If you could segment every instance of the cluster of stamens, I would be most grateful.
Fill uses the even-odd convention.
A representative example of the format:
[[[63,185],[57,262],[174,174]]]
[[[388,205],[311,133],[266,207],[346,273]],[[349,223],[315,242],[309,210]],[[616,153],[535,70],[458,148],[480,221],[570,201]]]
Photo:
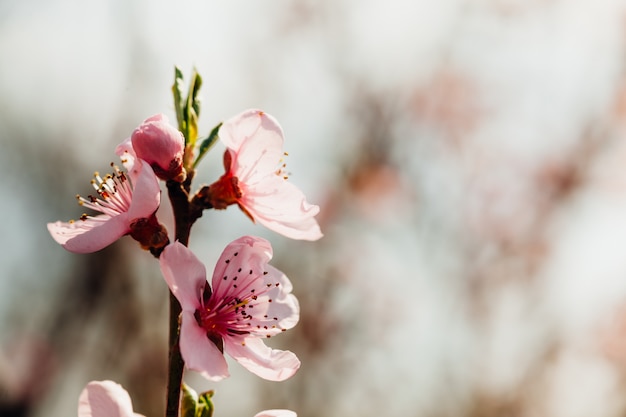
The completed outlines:
[[[280,166],[279,167],[275,172],[276,175],[281,176],[286,180],[289,178],[290,173],[289,173],[285,171],[286,165],[284,158],[281,158],[279,161]],[[284,152],[283,154],[284,156],[288,156],[288,152]]]
[[[271,317],[267,314],[260,315],[252,310],[257,309],[264,303],[272,303],[272,299],[267,296],[269,290],[280,285],[280,283],[266,283],[262,286],[257,285],[262,278],[256,275],[253,270],[243,271],[239,267],[236,274],[230,277],[226,274],[213,290],[213,294],[201,310],[196,312],[195,316],[200,326],[204,328],[209,336],[218,335],[223,337],[227,335],[234,336],[248,335],[253,333],[270,339],[274,329],[287,330],[277,325],[278,317]],[[212,301],[216,294],[223,294],[220,300]],[[264,271],[263,276],[267,275],[268,271]],[[226,263],[231,263],[227,258]],[[239,255],[235,251],[234,256]],[[222,287],[228,285],[227,289]],[[246,344],[242,341],[242,345]]]
[[[95,172],[91,184],[96,191],[97,195],[89,195],[85,198],[79,195],[75,195],[79,205],[110,216],[113,216],[127,211],[132,199],[132,190],[128,176],[112,163],[113,173],[101,177],[99,173]],[[84,221],[93,217],[84,213],[80,216],[80,220]]]

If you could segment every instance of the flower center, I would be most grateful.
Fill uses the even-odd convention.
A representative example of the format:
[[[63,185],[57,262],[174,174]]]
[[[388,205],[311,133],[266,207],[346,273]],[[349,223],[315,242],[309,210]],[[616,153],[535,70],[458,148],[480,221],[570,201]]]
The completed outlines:
[[[267,272],[256,272],[252,269],[247,270],[241,267],[236,269],[227,267],[223,277],[214,283],[213,293],[208,299],[203,295],[203,307],[195,311],[195,317],[198,325],[204,329],[210,340],[215,341],[227,337],[237,338],[243,344],[246,337],[264,337],[268,338],[285,330],[279,326],[278,314],[271,312],[273,297],[277,296],[280,283],[272,281]],[[232,266],[231,259],[226,259],[226,263]],[[239,253],[235,252],[232,256],[236,257]]]
[[[112,163],[113,173],[106,175],[103,179],[98,172],[94,172],[94,179],[90,181],[96,191],[97,195],[89,195],[87,198],[77,195],[78,204],[85,207],[112,217],[128,211],[132,200],[132,188],[129,180],[125,173],[119,170],[119,168]],[[84,213],[79,220],[86,220],[91,217]]]
[[[208,335],[219,335],[220,337],[228,335],[243,335],[251,333],[245,329],[246,325],[241,322],[250,321],[253,317],[246,308],[249,306],[251,299],[234,298],[227,302],[223,300],[213,307],[211,302],[207,307],[196,311],[195,316],[198,323],[202,328],[206,330]]]

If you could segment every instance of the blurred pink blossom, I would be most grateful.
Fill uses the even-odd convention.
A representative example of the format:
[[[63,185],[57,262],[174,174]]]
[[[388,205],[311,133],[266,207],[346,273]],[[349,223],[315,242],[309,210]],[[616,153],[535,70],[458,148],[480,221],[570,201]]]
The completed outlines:
[[[319,211],[319,207],[308,203],[303,193],[295,186],[288,182],[281,163],[284,155],[283,148],[284,135],[281,127],[273,117],[259,110],[247,110],[225,122],[220,129],[219,134],[221,140],[227,148],[224,156],[225,174],[209,188],[211,204],[217,209],[223,209],[232,204],[236,204],[253,220],[276,232],[293,239],[316,240],[323,237],[315,217]]]
[[[297,417],[296,413],[290,410],[282,409],[273,409],[271,410],[265,410],[258,413],[253,417]]]
[[[48,223],[47,227],[54,240],[70,252],[79,253],[90,253],[100,250],[109,245],[124,235],[130,234],[146,248],[152,246],[153,241],[166,239],[167,235],[163,228],[158,223],[154,215],[160,204],[160,191],[158,180],[148,164],[139,164],[134,167],[136,174],[132,184],[127,175],[114,166],[114,172],[102,178],[97,172],[92,183],[97,195],[90,195],[86,198],[77,195],[78,203],[82,206],[101,213],[95,216],[84,214],[76,221]]]
[[[167,117],[161,113],[147,119],[138,127],[134,131],[131,137],[127,139],[116,148],[116,152],[125,162],[126,168],[131,172],[135,158],[139,158],[150,164],[157,176],[164,180],[173,179],[177,181],[184,181],[185,175],[183,166],[184,146],[184,138],[181,132],[169,123]]]
[[[190,250],[178,242],[167,246],[160,257],[161,270],[171,290],[182,305],[182,320],[180,334],[180,347],[183,358],[190,369],[197,371],[210,380],[217,381],[230,376],[223,352],[227,353],[248,370],[265,379],[279,381],[289,378],[299,369],[300,362],[293,352],[273,349],[266,346],[263,340],[295,326],[299,318],[299,306],[296,297],[291,294],[292,285],[286,276],[268,263],[272,256],[272,247],[266,240],[257,237],[245,236],[229,244],[222,254],[215,268],[212,279],[212,292],[207,280],[205,267]]]
[[[127,391],[121,385],[109,380],[103,381],[90,381],[80,394],[78,408],[78,417],[144,417],[143,415],[134,413],[131,399]]]

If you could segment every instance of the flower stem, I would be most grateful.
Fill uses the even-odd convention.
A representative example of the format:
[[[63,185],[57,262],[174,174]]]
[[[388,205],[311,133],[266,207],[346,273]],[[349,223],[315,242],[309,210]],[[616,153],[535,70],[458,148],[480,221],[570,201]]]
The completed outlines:
[[[170,307],[169,340],[169,356],[166,413],[166,417],[178,417],[181,385],[184,366],[184,362],[181,355],[179,345],[179,316],[181,311],[181,307],[177,299],[170,291],[169,295]]]
[[[170,308],[169,327],[169,350],[166,417],[178,417],[181,387],[184,368],[184,361],[180,353],[179,338],[179,318],[181,311],[181,305],[170,290],[169,299]],[[175,239],[187,247],[191,228],[192,225],[199,216],[194,214],[189,201],[189,197],[188,193],[193,175],[193,170],[188,175],[186,180],[183,184],[169,179],[166,183],[170,200],[172,205],[175,222]]]

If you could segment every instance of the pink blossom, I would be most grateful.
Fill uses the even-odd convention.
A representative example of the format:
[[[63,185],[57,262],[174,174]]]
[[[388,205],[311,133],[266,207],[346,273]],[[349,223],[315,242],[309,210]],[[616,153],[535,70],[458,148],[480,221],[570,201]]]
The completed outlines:
[[[140,158],[151,166],[158,177],[164,180],[173,179],[180,182],[186,178],[183,166],[184,149],[185,145],[182,133],[169,123],[167,117],[161,113],[147,119],[138,127],[134,131],[132,136],[116,147],[116,154],[121,156],[130,172],[134,163],[135,158]]]
[[[131,399],[127,391],[120,385],[112,381],[107,380],[103,381],[90,381],[80,394],[78,408],[78,417],[144,417],[143,415],[134,413]]]
[[[288,181],[281,164],[284,155],[283,148],[284,135],[281,127],[273,117],[259,110],[248,110],[226,121],[220,129],[219,134],[221,140],[227,148],[224,158],[226,173],[217,181],[209,187],[210,198],[212,206],[217,209],[223,209],[232,204],[237,204],[253,221],[257,221],[268,228],[293,239],[316,240],[323,236],[314,217],[319,211],[319,207],[308,203],[302,191]]]
[[[97,195],[90,195],[86,198],[77,195],[79,205],[100,213],[95,216],[84,214],[76,221],[48,223],[47,227],[54,240],[70,252],[79,253],[91,253],[102,249],[128,233],[139,241],[145,249],[162,246],[167,243],[167,232],[156,220],[154,215],[160,203],[160,190],[158,180],[148,164],[135,164],[136,176],[132,184],[127,175],[114,166],[114,173],[101,177],[97,172],[92,183]]]
[[[257,237],[245,236],[229,244],[222,254],[215,268],[212,279],[212,288],[208,285],[205,267],[190,250],[178,242],[167,246],[160,257],[161,270],[170,289],[182,306],[182,320],[180,334],[180,350],[188,368],[197,371],[210,380],[217,381],[229,376],[227,364],[222,352],[227,353],[248,370],[265,379],[276,381],[284,380],[292,376],[300,366],[300,362],[292,352],[273,349],[266,346],[263,340],[295,326],[299,318],[299,307],[296,297],[291,294],[292,286],[287,277],[268,263],[272,256],[272,248],[268,241]]]
[[[256,414],[254,417],[297,417],[296,413],[290,410],[282,409],[271,409],[273,410],[268,410],[262,411]]]

